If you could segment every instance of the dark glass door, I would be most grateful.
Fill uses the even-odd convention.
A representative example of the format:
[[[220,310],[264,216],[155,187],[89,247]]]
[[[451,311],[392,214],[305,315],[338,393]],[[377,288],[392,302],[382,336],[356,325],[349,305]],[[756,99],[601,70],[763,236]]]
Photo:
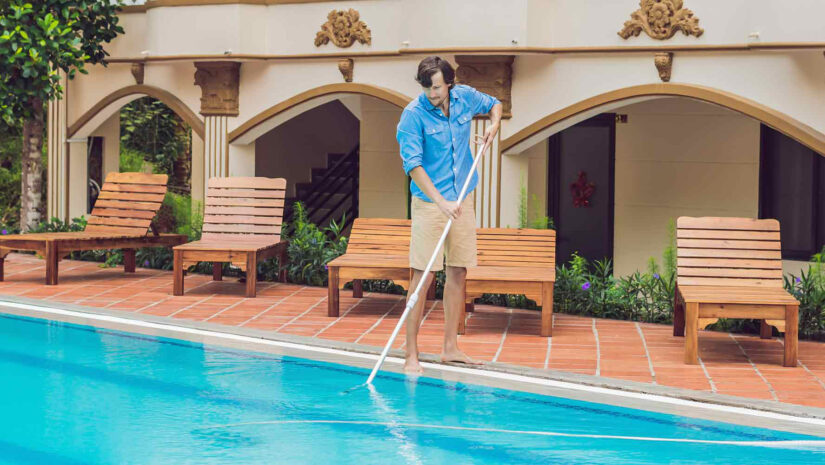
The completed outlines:
[[[554,221],[557,231],[557,264],[566,263],[575,251],[589,260],[612,259],[613,244],[615,133],[615,114],[601,114],[562,131],[549,138],[548,189],[548,214]]]

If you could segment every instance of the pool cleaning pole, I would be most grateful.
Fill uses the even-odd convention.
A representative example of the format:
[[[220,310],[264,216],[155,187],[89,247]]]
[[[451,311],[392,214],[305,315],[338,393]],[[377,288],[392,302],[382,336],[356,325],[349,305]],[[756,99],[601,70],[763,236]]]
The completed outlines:
[[[427,265],[414,291],[409,297],[406,307],[380,356],[378,361],[369,376],[366,383],[371,384],[374,378],[381,367],[392,345],[412,308],[416,305],[419,294],[440,250],[452,225],[453,220],[451,217],[447,223],[443,232]],[[477,154],[468,175],[458,196],[458,204],[461,205],[473,175],[476,172],[477,166],[488,145],[483,144]]]

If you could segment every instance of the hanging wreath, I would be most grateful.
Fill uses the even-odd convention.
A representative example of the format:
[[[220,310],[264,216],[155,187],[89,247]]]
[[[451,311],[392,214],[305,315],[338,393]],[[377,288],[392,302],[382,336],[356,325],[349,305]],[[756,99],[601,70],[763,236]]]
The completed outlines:
[[[573,207],[590,207],[590,198],[593,194],[595,190],[595,186],[593,182],[588,182],[586,173],[580,170],[577,180],[569,186],[573,199]]]

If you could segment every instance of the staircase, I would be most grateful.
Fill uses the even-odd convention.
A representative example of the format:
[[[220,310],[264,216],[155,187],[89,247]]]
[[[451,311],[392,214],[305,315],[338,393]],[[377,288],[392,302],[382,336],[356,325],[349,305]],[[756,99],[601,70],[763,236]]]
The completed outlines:
[[[308,219],[322,228],[326,227],[332,220],[338,221],[346,214],[346,220],[341,230],[346,230],[358,215],[359,146],[356,146],[349,154],[335,153],[327,154],[327,168],[312,168],[310,182],[300,182],[295,184],[295,197],[285,199],[286,208],[284,215],[287,228],[293,217],[293,202],[301,202],[304,206]]]

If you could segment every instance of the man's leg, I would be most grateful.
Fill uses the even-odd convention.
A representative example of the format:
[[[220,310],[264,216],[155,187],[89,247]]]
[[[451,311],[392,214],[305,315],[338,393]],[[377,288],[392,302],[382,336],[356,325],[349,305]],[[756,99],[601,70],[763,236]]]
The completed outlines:
[[[466,268],[462,267],[446,266],[446,279],[444,293],[445,327],[444,338],[444,347],[441,355],[442,361],[454,361],[472,364],[480,364],[480,362],[472,359],[465,354],[458,348],[457,335],[459,323],[459,319],[462,314],[462,308],[465,303],[465,290]]]
[[[423,314],[423,308],[426,302],[426,292],[433,278],[433,273],[429,273],[423,286],[416,304],[412,309],[406,323],[406,345],[405,372],[418,373],[422,371],[418,358],[419,354],[417,343],[417,337]],[[423,270],[413,269],[413,275],[408,290],[408,297],[407,302],[423,276]]]

